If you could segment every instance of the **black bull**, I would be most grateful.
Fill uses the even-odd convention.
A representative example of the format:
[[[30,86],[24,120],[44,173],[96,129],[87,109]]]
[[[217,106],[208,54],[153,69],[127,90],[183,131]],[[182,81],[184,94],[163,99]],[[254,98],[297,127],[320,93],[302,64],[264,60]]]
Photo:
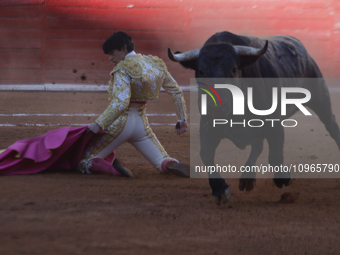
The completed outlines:
[[[340,137],[339,128],[332,113],[329,93],[319,68],[300,41],[295,38],[287,36],[273,36],[265,38],[260,38],[236,35],[228,32],[220,32],[209,38],[202,48],[183,53],[179,52],[172,54],[169,48],[169,59],[178,62],[183,66],[195,70],[195,78],[202,78],[316,78],[302,84],[288,85],[304,87],[309,90],[312,98],[304,105],[311,109],[317,114],[340,149]],[[201,148],[200,155],[203,162],[206,166],[214,166],[215,151],[222,138],[228,138],[239,148],[244,149],[246,145],[251,145],[251,153],[245,165],[250,166],[254,165],[262,151],[264,138],[269,144],[269,164],[273,166],[283,165],[284,130],[281,124],[269,129],[265,126],[258,128],[223,126],[222,132],[213,132],[212,118],[209,114],[200,118],[200,144]],[[254,90],[257,100],[254,97],[254,107],[258,109],[268,109],[272,102],[272,86],[268,88],[264,82],[260,82]],[[226,191],[230,189],[219,174],[215,173],[209,180],[216,203],[227,202]],[[239,189],[249,191],[253,189],[255,180],[255,174],[242,175],[239,184]],[[291,179],[289,173],[279,173],[274,175],[275,185],[280,188],[284,185],[289,186]],[[219,112],[221,118],[227,119],[231,117],[231,104],[226,100]],[[287,110],[287,114],[284,118],[289,118],[299,109],[293,105]],[[271,117],[283,119],[277,110]],[[230,93],[221,95],[221,98],[229,98],[230,103]],[[241,84],[237,84],[243,91],[246,95],[245,90]],[[280,89],[281,84],[274,84]],[[243,116],[247,119],[252,116]]]

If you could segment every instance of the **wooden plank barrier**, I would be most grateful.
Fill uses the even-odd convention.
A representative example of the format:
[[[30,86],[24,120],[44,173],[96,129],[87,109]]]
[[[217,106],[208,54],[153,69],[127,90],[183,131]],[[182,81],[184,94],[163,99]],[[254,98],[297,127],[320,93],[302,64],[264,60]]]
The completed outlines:
[[[106,85],[109,78],[109,73],[113,66],[101,49],[103,41],[112,33],[119,30],[125,31],[133,38],[137,52],[157,55],[164,59],[175,79],[182,85],[188,85],[195,72],[182,68],[179,64],[173,63],[167,58],[167,48],[183,51],[199,48],[214,32],[227,31],[246,35],[261,36],[283,34],[295,36],[303,42],[320,67],[325,77],[338,77],[340,65],[340,3],[336,0],[229,0],[225,1],[217,0],[176,0],[172,1],[144,0],[116,1],[110,0],[0,0],[0,85],[22,84],[90,84]]]

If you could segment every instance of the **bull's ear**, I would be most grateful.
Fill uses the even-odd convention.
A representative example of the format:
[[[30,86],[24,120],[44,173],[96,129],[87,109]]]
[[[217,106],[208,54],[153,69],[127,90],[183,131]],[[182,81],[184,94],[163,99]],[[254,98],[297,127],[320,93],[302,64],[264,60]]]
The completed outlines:
[[[243,69],[245,67],[249,66],[253,64],[257,61],[260,56],[239,56],[239,69]]]
[[[180,63],[183,67],[194,70],[198,69],[197,68],[197,58],[196,60],[182,61]],[[176,51],[175,54],[181,53],[180,51]]]

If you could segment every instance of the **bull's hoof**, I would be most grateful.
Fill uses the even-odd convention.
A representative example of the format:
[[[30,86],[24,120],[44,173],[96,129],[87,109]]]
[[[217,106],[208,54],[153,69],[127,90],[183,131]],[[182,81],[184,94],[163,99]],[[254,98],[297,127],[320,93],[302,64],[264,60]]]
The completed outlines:
[[[216,196],[214,196],[215,204],[219,206],[222,204],[226,204],[229,201],[230,197],[230,187],[228,186],[225,191],[225,192],[220,195]]]
[[[250,191],[254,189],[256,181],[256,179],[252,178],[243,178],[239,179],[239,190],[242,191],[245,189],[247,190],[245,191]]]
[[[273,180],[276,186],[281,189],[284,186],[282,185],[289,186],[291,183],[291,178],[274,178]]]
[[[289,186],[291,183],[291,176],[289,172],[279,172],[274,174],[274,178],[273,180],[276,186],[281,189],[284,185],[287,186]]]

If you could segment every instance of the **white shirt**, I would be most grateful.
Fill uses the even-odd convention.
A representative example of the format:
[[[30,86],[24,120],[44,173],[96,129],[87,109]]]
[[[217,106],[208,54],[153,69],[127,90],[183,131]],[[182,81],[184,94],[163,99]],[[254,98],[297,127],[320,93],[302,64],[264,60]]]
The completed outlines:
[[[135,55],[137,53],[134,51],[132,51],[128,53],[125,57],[125,58],[132,55]]]

